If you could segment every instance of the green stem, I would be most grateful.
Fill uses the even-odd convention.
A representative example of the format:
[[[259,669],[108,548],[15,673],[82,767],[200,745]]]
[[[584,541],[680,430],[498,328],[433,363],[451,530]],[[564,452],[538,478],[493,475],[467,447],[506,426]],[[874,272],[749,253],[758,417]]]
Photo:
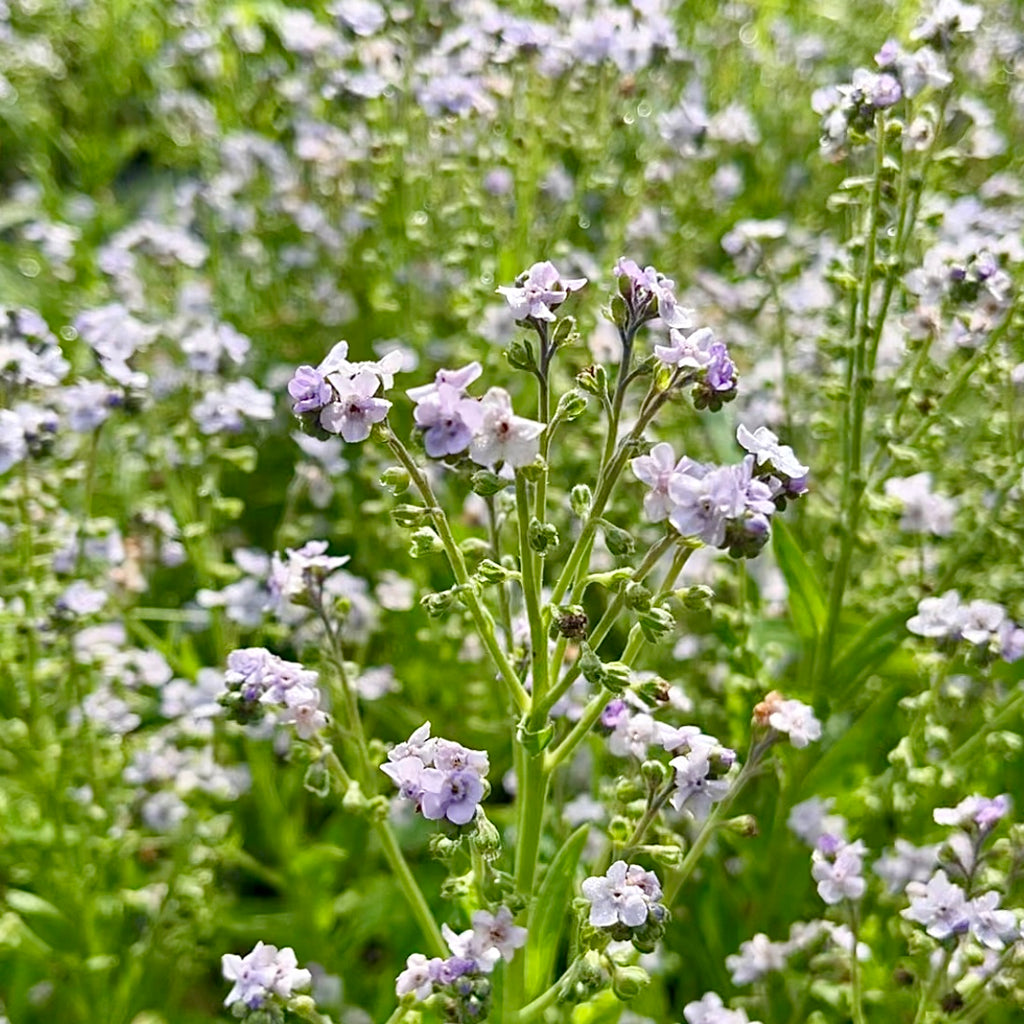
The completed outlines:
[[[849,390],[847,416],[850,440],[848,459],[843,467],[842,506],[847,516],[839,557],[830,586],[828,611],[815,684],[816,696],[820,696],[831,667],[839,620],[860,518],[865,481],[862,475],[862,450],[867,398],[873,379],[867,375],[867,355],[872,336],[870,321],[872,286],[874,281],[879,214],[881,203],[881,184],[885,151],[885,124],[883,112],[878,111],[875,122],[876,142],[873,184],[869,205],[864,262],[856,321],[852,373],[848,370]]]
[[[858,911],[856,905],[851,905],[851,927],[852,943],[850,968],[851,972],[851,1007],[854,1024],[867,1024],[863,1004],[863,998],[861,972],[857,952],[859,929]]]
[[[389,448],[407,471],[426,504],[435,528],[441,540],[455,579],[462,588],[462,596],[469,610],[479,636],[490,656],[517,709],[522,712],[530,708],[530,698],[496,638],[493,618],[481,601],[468,572],[463,556],[452,533],[446,516],[439,506],[429,482],[405,447],[389,428],[385,428],[385,439]]]
[[[542,700],[548,688],[548,646],[540,612],[540,582],[536,575],[532,549],[529,542],[530,503],[527,482],[522,472],[516,471],[516,495],[520,565],[522,580],[522,589],[530,632],[530,655],[532,678],[531,708],[536,712],[538,703]],[[530,714],[530,728],[535,729],[538,724],[533,721],[534,715]]]
[[[559,1000],[561,984],[573,974],[574,965],[570,964],[566,971],[545,991],[522,1008],[514,1018],[515,1024],[527,1024]]]

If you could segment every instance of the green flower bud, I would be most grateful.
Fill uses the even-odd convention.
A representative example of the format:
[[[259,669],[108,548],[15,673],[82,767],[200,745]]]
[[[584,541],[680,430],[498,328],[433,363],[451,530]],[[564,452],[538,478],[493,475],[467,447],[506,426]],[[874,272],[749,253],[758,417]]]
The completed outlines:
[[[577,484],[570,490],[570,506],[573,514],[580,518],[585,517],[589,512],[592,505],[593,496],[590,487],[585,484]]]
[[[470,537],[463,540],[459,543],[459,550],[465,555],[472,557],[479,557],[484,555],[491,551],[491,545],[483,539],[478,537]]]
[[[639,582],[631,581],[626,586],[624,590],[624,594],[626,606],[634,610],[643,611],[650,608],[652,595],[649,589]]]
[[[669,869],[676,869],[682,864],[684,857],[684,852],[682,848],[676,845],[659,845],[646,847],[646,852],[660,865]]]
[[[329,773],[323,760],[317,759],[309,764],[304,776],[303,785],[305,789],[320,798],[325,798],[330,794],[331,782]]]
[[[651,607],[639,615],[638,621],[642,632],[646,640],[653,643],[675,628],[675,620],[671,613],[665,609],[657,607]]]
[[[528,541],[531,548],[535,551],[543,555],[550,549],[557,546],[559,538],[557,530],[554,525],[541,522],[534,516],[530,521],[528,528]]]
[[[531,482],[535,482],[541,478],[547,470],[547,464],[543,458],[538,455],[532,463],[518,468],[517,472],[525,479]]]
[[[604,678],[604,666],[589,644],[585,642],[581,645],[581,651],[579,661],[581,672],[585,679],[592,684],[603,684]]]
[[[506,357],[510,365],[516,369],[532,372],[538,369],[532,346],[524,339],[515,339],[506,350]]]
[[[644,797],[645,793],[644,789],[636,779],[626,777],[622,777],[616,780],[614,792],[616,801],[620,803],[626,804]]]
[[[561,421],[572,422],[585,412],[588,402],[586,395],[581,390],[573,389],[560,396],[554,418]]]
[[[552,350],[576,343],[579,337],[575,317],[567,316],[558,320],[550,334],[550,342]]]
[[[483,584],[499,584],[505,582],[515,574],[490,558],[486,558],[481,561],[477,567],[475,575]]]
[[[635,687],[635,691],[642,700],[650,706],[660,703],[666,703],[670,698],[670,687],[667,681],[660,677],[654,677],[641,682]]]
[[[411,557],[420,558],[443,551],[443,543],[437,533],[431,527],[422,527],[414,531],[409,549]]]
[[[368,802],[360,786],[357,782],[353,781],[347,787],[341,801],[342,807],[346,812],[360,815],[366,812],[368,808]]]
[[[577,375],[576,382],[581,389],[587,393],[598,397],[607,395],[607,374],[604,367],[599,365],[591,365]]]
[[[612,296],[608,306],[604,311],[606,318],[619,328],[624,329],[628,326],[630,317],[628,305],[623,295],[623,290],[628,296],[630,287],[628,278],[622,277],[619,282],[619,293]]]
[[[424,507],[410,504],[401,504],[392,509],[390,514],[395,523],[404,528],[413,528],[421,526],[430,519],[430,511]]]
[[[622,844],[627,842],[633,831],[631,823],[625,818],[620,816],[616,816],[611,819],[608,826],[607,832],[610,839],[617,844]]]
[[[409,472],[403,467],[391,466],[384,470],[379,480],[380,484],[395,496],[399,496],[409,488],[411,480]]]
[[[454,856],[460,845],[460,841],[451,838],[441,833],[434,833],[428,841],[428,851],[435,859],[446,862]]]
[[[431,618],[438,618],[446,614],[452,607],[457,599],[457,594],[454,588],[444,591],[426,594],[420,599],[420,603]]]
[[[473,889],[473,877],[471,873],[459,876],[450,876],[443,881],[441,888],[441,895],[443,899],[460,899],[469,895]]]
[[[473,473],[470,479],[470,484],[474,493],[486,497],[493,495],[509,486],[509,482],[490,470],[482,469]]]
[[[602,519],[601,523],[606,545],[611,553],[617,557],[625,556],[634,552],[636,545],[634,538],[626,531]]]
[[[632,669],[627,664],[620,662],[610,662],[603,665],[604,672],[603,683],[604,687],[616,695],[621,695],[629,685],[632,677]]]
[[[641,773],[644,778],[655,787],[659,788],[666,783],[673,773],[671,768],[666,764],[660,761],[653,759],[644,761],[641,765]]]
[[[478,809],[475,821],[475,828],[470,837],[471,845],[488,861],[497,859],[501,855],[502,845],[501,836],[497,828],[486,816],[482,809]]]
[[[616,965],[612,975],[612,990],[616,997],[622,1001],[630,1001],[640,994],[650,983],[650,977],[647,971],[637,965],[630,965],[624,966]]]
[[[680,599],[686,609],[696,611],[704,611],[709,608],[714,598],[714,592],[711,588],[704,585],[695,585],[690,587],[678,589],[674,592],[676,597]]]

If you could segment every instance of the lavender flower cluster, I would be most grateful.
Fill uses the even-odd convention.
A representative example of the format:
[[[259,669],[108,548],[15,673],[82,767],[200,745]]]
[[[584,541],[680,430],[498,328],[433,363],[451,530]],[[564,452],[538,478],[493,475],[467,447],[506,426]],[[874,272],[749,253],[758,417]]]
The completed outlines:
[[[752,433],[741,425],[737,430],[737,440],[749,454],[736,466],[719,466],[698,462],[685,456],[677,459],[672,447],[664,442],[655,445],[649,454],[631,460],[631,467],[635,476],[650,488],[644,499],[645,514],[652,523],[666,520],[685,538],[729,551],[734,557],[752,557],[758,554],[770,538],[772,515],[789,500],[806,493],[808,468],[797,461],[790,446],[780,444],[775,434],[763,426]]]
[[[242,722],[258,721],[268,709],[276,712],[276,721],[283,725],[293,725],[296,733],[302,739],[311,739],[327,725],[328,716],[321,708],[322,695],[318,683],[319,673],[303,668],[300,664],[286,661],[263,648],[243,648],[228,654],[222,702],[233,716]]]
[[[393,747],[381,769],[396,785],[402,798],[413,802],[420,813],[428,820],[446,820],[457,826],[464,826],[474,820],[479,805],[487,791],[486,775],[489,769],[489,760],[486,752],[467,748],[450,740],[430,737],[430,722],[426,722],[405,741]]]
[[[919,603],[917,613],[907,621],[907,629],[915,635],[944,642],[951,646],[962,640],[971,645],[978,656],[997,656],[1010,663],[1020,660],[1024,655],[1024,628],[1011,618],[1003,605],[979,598],[963,604],[958,591],[950,590],[940,597],[924,597]]]
[[[494,913],[480,909],[472,915],[472,928],[456,934],[448,925],[442,925],[442,934],[452,954],[446,958],[438,957],[429,958],[419,952],[408,956],[405,968],[396,979],[395,991],[399,999],[423,1003],[435,996],[455,1005],[448,1007],[449,1019],[454,1008],[458,1020],[484,1020],[487,1016],[491,991],[489,977],[499,960],[510,962],[518,949],[526,945],[527,929],[515,925],[511,911],[503,905]]]

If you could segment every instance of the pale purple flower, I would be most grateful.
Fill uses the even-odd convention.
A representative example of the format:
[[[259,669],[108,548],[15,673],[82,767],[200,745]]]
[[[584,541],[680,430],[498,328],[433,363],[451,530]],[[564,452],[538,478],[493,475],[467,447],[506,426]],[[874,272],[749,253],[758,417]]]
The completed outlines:
[[[250,379],[242,378],[225,385],[223,389],[209,391],[192,407],[192,415],[203,434],[237,433],[244,429],[247,420],[265,421],[274,418],[273,395],[257,387]]]
[[[190,367],[202,373],[213,373],[217,371],[221,358],[225,357],[236,365],[241,365],[251,346],[251,340],[228,323],[207,323],[200,326],[184,337],[181,342],[182,351],[186,354]]]
[[[1000,895],[997,891],[990,891],[970,901],[968,908],[971,932],[978,942],[992,950],[1001,950],[1009,943],[1015,942],[1021,935],[1021,927],[1013,910],[999,909]]]
[[[410,800],[418,804],[423,794],[423,786],[422,779],[425,768],[424,762],[417,756],[411,755],[390,760],[382,765],[381,769],[398,787],[400,796],[405,799]]]
[[[570,293],[581,290],[587,283],[587,279],[563,279],[553,264],[548,261],[536,263],[516,279],[514,286],[502,286],[496,290],[505,297],[516,320],[554,321],[556,318],[553,311],[565,301]]]
[[[527,940],[527,928],[515,925],[512,913],[507,907],[501,906],[495,915],[485,910],[479,910],[473,914],[472,920],[474,940],[477,948],[495,948],[501,958],[507,961],[511,961],[516,950],[523,947]]]
[[[711,811],[713,804],[725,798],[732,785],[727,779],[713,777],[714,768],[709,750],[705,747],[698,747],[685,754],[669,760],[670,766],[675,769],[675,789],[669,801],[675,810],[689,812],[696,821],[703,821]]]
[[[940,941],[944,940],[955,934],[961,934],[970,927],[970,912],[964,892],[958,885],[950,882],[944,870],[938,870],[927,883],[912,881],[906,886],[906,892],[910,899],[910,906],[901,911],[901,916],[908,920],[923,925],[929,935]]]
[[[320,410],[334,399],[334,392],[317,369],[307,365],[302,365],[297,368],[287,386],[289,394],[293,401],[292,411],[297,415]]]
[[[758,933],[753,938],[742,943],[738,952],[726,957],[725,964],[730,971],[733,985],[746,985],[757,981],[769,973],[780,971],[785,968],[790,949],[789,942],[773,942],[763,933]]]
[[[655,875],[636,865],[629,865],[620,859],[610,866],[604,876],[588,877],[582,884],[583,895],[590,903],[589,924],[594,927],[610,927],[619,923],[632,927],[639,927],[645,923],[649,914],[661,896],[661,888]]]
[[[482,368],[479,362],[474,361],[456,370],[442,369],[437,371],[433,382],[406,390],[406,394],[415,403],[420,403],[429,396],[436,394],[441,385],[446,385],[452,388],[461,395],[465,392],[466,388],[481,376]]]
[[[827,905],[836,905],[845,899],[858,900],[864,895],[866,883],[862,876],[864,845],[860,840],[850,843],[841,842],[836,849],[830,849],[834,844],[819,841],[819,845],[812,853],[812,877],[816,881],[819,895]]]
[[[407,958],[406,969],[401,972],[396,980],[396,995],[399,999],[412,993],[418,1001],[425,1001],[432,993],[434,984],[438,976],[438,969],[442,962],[441,958],[428,959],[424,954],[414,953]]]
[[[684,1008],[683,1014],[687,1024],[750,1024],[749,1019],[745,1011],[741,1009],[735,1010],[726,1008],[721,998],[715,992],[707,992],[700,1001],[688,1003]]]
[[[322,427],[330,433],[339,434],[347,444],[366,440],[373,425],[385,420],[392,402],[374,397],[380,386],[380,380],[374,373],[364,370],[352,377],[336,377],[334,383],[337,399],[321,409],[319,421]]]
[[[489,770],[489,758],[485,751],[473,750],[453,741],[437,737],[432,748],[433,756],[433,765],[440,770],[448,772],[467,770],[472,771],[482,778],[486,777]]]
[[[440,383],[434,392],[422,396],[414,410],[414,421],[424,432],[424,444],[427,455],[434,458],[457,454],[466,450],[484,422],[484,408],[479,401],[463,396],[459,389],[446,383]]]
[[[276,996],[283,1000],[290,999],[295,990],[308,987],[312,980],[310,971],[298,968],[294,951],[289,947],[279,950],[274,946],[258,942],[252,951],[243,958],[230,953],[222,956],[222,970],[225,978],[234,983],[225,1001],[225,1005],[230,1006],[239,1003],[249,1009],[256,1009],[263,1006],[270,997]]]
[[[302,739],[309,740],[327,725],[328,717],[320,708],[320,692],[318,688],[298,685],[290,688],[284,693],[284,705],[278,720],[282,724],[293,724],[297,735]]]
[[[619,292],[626,302],[632,324],[637,326],[658,316],[671,329],[690,329],[694,310],[679,306],[674,292],[675,282],[661,274],[652,266],[642,268],[633,260],[621,256],[613,268],[613,273],[618,280]]]
[[[903,530],[914,533],[929,533],[935,536],[949,536],[953,530],[953,515],[957,506],[953,500],[931,492],[932,476],[927,471],[904,478],[891,478],[885,482],[885,493],[902,503],[903,509],[900,525]]]
[[[419,758],[423,764],[433,764],[433,751],[436,741],[430,737],[431,723],[427,721],[411,734],[408,740],[396,744],[388,753],[388,761],[398,761],[411,756]]]
[[[375,35],[386,24],[386,16],[384,8],[374,0],[336,0],[329,8],[330,13],[342,22],[357,36],[365,37]]]
[[[442,972],[441,976],[445,983],[463,974],[475,972],[490,974],[501,957],[499,950],[486,940],[486,936],[472,928],[456,934],[447,924],[442,924],[441,932],[453,955],[450,961],[446,961],[449,970]]]
[[[540,436],[544,430],[544,423],[517,416],[513,413],[509,393],[501,388],[494,387],[488,390],[480,402],[483,414],[481,424],[470,445],[470,458],[481,466],[494,467],[500,462],[516,468],[531,464],[539,453]]]
[[[662,442],[654,446],[648,455],[636,457],[630,463],[633,474],[650,488],[644,499],[644,511],[650,522],[659,522],[667,519],[675,505],[669,493],[669,483],[675,473],[685,471],[685,467],[694,464],[688,458],[676,459],[673,449],[669,444]]]
[[[835,802],[834,797],[822,798],[815,796],[793,806],[787,819],[787,826],[802,842],[814,847],[820,838],[827,833],[843,838],[847,821],[842,816],[831,813]]]
[[[953,808],[936,808],[933,812],[933,819],[937,824],[970,829],[976,826],[984,835],[991,831],[999,821],[1008,814],[1011,808],[1010,798],[1006,793],[993,798],[988,798],[978,794],[974,794],[965,798]]]
[[[677,329],[670,330],[669,335],[670,345],[654,345],[654,353],[661,362],[670,366],[700,370],[708,366],[712,358],[710,347],[714,341],[714,333],[711,328],[705,327],[696,330],[687,336]]]
[[[986,645],[993,639],[998,637],[999,631],[1006,617],[1006,610],[1002,605],[990,601],[977,599],[970,602],[961,610],[960,629],[961,638],[968,642],[979,646]]]
[[[94,430],[108,418],[111,410],[121,399],[120,393],[97,381],[81,381],[76,384],[68,386],[58,393],[58,400],[67,414],[69,427],[75,432],[86,433]]]
[[[483,797],[484,785],[479,775],[471,770],[461,770],[448,773],[435,768],[425,768],[421,777],[423,792],[421,799],[421,811],[428,820],[439,820],[444,818],[457,825],[465,825],[475,817],[477,807]]]
[[[272,556],[268,584],[272,597],[294,601],[308,594],[329,575],[349,561],[349,556],[331,556],[327,555],[328,541],[312,540],[297,549],[286,549],[284,557],[277,553]]]
[[[788,699],[777,703],[769,718],[769,725],[778,732],[786,734],[794,747],[803,749],[811,742],[820,739],[822,732],[822,727],[812,708],[798,700]]]
[[[760,426],[753,433],[741,424],[736,430],[736,438],[741,447],[754,456],[758,467],[765,466],[777,474],[794,479],[805,478],[809,472],[809,468],[800,464],[790,446],[780,444],[777,436],[767,426]]]
[[[720,547],[725,540],[727,521],[740,516],[746,507],[745,495],[730,467],[714,467],[692,462],[684,471],[676,473],[669,480],[668,490],[673,506],[668,519],[683,537],[698,539],[709,546]]]
[[[77,580],[69,585],[57,600],[56,605],[57,609],[77,616],[94,614],[102,609],[108,600],[108,596],[105,591],[93,587],[82,580]]]
[[[893,895],[903,892],[910,881],[924,882],[931,877],[937,866],[940,846],[936,844],[918,847],[901,838],[896,838],[894,851],[876,859],[872,869],[885,883],[889,893]]]
[[[25,458],[28,453],[28,449],[21,418],[18,414],[8,409],[0,409],[0,474],[5,473]]]
[[[919,602],[917,613],[908,620],[907,627],[909,631],[919,636],[936,639],[959,639],[963,612],[959,595],[956,591],[949,591],[941,597],[924,598]]]

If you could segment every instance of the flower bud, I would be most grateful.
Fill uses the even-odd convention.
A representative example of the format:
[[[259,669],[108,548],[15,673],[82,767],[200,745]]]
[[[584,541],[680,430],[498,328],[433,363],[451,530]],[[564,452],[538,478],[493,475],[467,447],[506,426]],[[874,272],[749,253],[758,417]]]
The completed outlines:
[[[506,350],[506,357],[509,363],[513,368],[531,372],[537,371],[537,366],[535,356],[531,345],[525,339],[515,339]]]
[[[309,995],[295,995],[288,1002],[288,1008],[294,1013],[299,1016],[305,1016],[308,1020],[316,1011],[316,1005],[314,999]]]
[[[586,368],[577,375],[576,382],[581,389],[587,393],[599,397],[607,395],[607,374],[603,366],[593,365]]]
[[[421,506],[406,504],[401,504],[392,509],[390,515],[397,525],[406,528],[412,528],[419,527],[429,519],[430,515],[429,510]]]
[[[581,606],[574,605],[557,609],[557,617],[553,619],[553,625],[558,635],[569,639],[580,640],[587,636],[589,624],[588,616]]]
[[[635,692],[649,707],[659,703],[665,703],[670,700],[670,687],[667,681],[660,677],[653,677],[642,681],[635,688]]]
[[[602,682],[606,689],[617,695],[623,693],[630,683],[632,676],[632,671],[629,665],[621,662],[611,662],[603,665],[604,675]]]
[[[379,481],[381,485],[389,491],[392,495],[397,496],[403,493],[409,488],[411,480],[408,472],[404,467],[392,466],[384,470]]]
[[[641,765],[641,773],[643,777],[656,787],[660,788],[669,778],[672,774],[672,769],[662,761],[652,759],[644,761]]]
[[[368,802],[360,786],[357,782],[353,781],[347,787],[342,799],[342,807],[346,812],[354,814],[362,814],[368,809]]]
[[[589,512],[592,505],[593,496],[590,487],[585,484],[577,484],[571,489],[570,496],[570,506],[573,514],[580,518],[585,517]]]
[[[759,828],[756,817],[750,814],[737,816],[722,823],[721,827],[730,831],[739,836],[748,838],[759,836]]]
[[[509,485],[509,481],[489,470],[482,469],[473,473],[470,478],[470,484],[474,493],[486,497],[496,494]]]
[[[459,840],[454,840],[442,833],[435,833],[428,839],[428,851],[435,859],[446,862],[455,855],[460,845]]]
[[[637,581],[633,581],[628,583],[624,589],[624,594],[626,606],[634,610],[643,611],[648,609],[651,604],[651,592],[647,587]]]
[[[660,639],[675,627],[675,620],[671,613],[664,608],[652,607],[640,614],[638,620],[642,633],[647,641],[653,643]]]
[[[575,421],[586,410],[588,402],[585,394],[580,390],[572,389],[561,396],[556,408],[555,419],[567,422]]]
[[[677,845],[646,846],[646,852],[660,865],[671,870],[678,868],[682,863],[684,858],[684,850]]]
[[[557,530],[554,525],[541,522],[534,516],[530,521],[528,528],[528,541],[531,548],[535,551],[543,555],[550,549],[557,546],[559,538]]]
[[[625,817],[617,816],[611,819],[608,826],[607,832],[610,839],[617,844],[623,844],[627,842],[633,830],[629,821]]]
[[[650,983],[650,977],[647,971],[638,965],[630,965],[624,966],[616,965],[612,975],[612,991],[620,1001],[630,1001],[640,994]]]
[[[420,603],[431,618],[439,618],[448,612],[454,604],[457,598],[454,588],[444,591],[426,594],[420,599]]]
[[[679,589],[674,592],[675,596],[680,599],[685,608],[694,611],[704,611],[709,608],[714,598],[714,592],[710,587],[703,585],[696,585]]]
[[[636,779],[625,777],[617,779],[615,786],[615,798],[617,802],[625,804],[629,803],[635,800],[643,798],[644,794],[644,789]]]
[[[484,558],[477,567],[475,575],[483,584],[498,584],[506,582],[513,574],[503,566],[489,558]]]
[[[473,889],[473,879],[472,874],[457,876],[450,876],[442,883],[441,890],[441,895],[443,899],[455,900],[463,898],[469,895]]]
[[[306,790],[318,797],[325,798],[329,795],[331,786],[330,776],[323,759],[317,759],[309,764],[304,776],[303,785]]]
[[[558,320],[550,334],[550,342],[552,349],[560,348],[575,343],[579,338],[575,317],[567,316]]]
[[[630,554],[635,550],[636,544],[634,539],[628,532],[605,521],[602,521],[602,527],[606,544],[610,552],[615,556],[620,557]]]
[[[491,551],[491,545],[482,538],[476,537],[467,537],[459,543],[459,549],[463,554],[474,558],[483,556]]]
[[[589,644],[585,642],[581,646],[579,661],[581,673],[587,681],[593,684],[602,684],[604,680],[604,666]]]
[[[500,855],[502,847],[501,837],[497,828],[486,816],[482,809],[478,809],[475,821],[475,828],[470,838],[473,847],[488,861],[497,859]]]
[[[606,316],[613,324],[621,329],[625,329],[629,322],[630,317],[628,304],[621,293],[623,288],[627,289],[626,294],[629,294],[629,283],[628,278],[620,278],[619,284],[620,294],[612,295],[609,305],[604,311]]]
[[[418,558],[441,552],[444,548],[441,539],[434,530],[429,527],[422,527],[414,531],[409,549],[411,557]]]

